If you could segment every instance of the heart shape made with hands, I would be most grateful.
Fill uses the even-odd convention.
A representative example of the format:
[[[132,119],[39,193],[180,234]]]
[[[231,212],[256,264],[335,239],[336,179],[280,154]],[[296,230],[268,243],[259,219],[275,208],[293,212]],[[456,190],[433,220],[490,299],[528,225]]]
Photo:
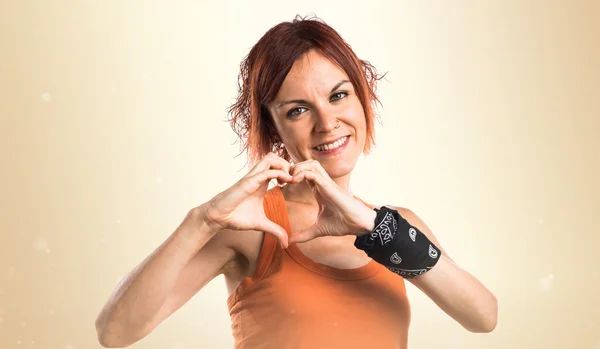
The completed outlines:
[[[317,160],[309,160],[292,165],[287,161],[277,155],[270,153],[262,159],[241,179],[231,187],[215,196],[204,206],[204,216],[211,227],[216,231],[220,229],[245,230],[256,230],[271,234],[278,239],[282,248],[286,248],[291,243],[308,241],[320,236],[332,236],[355,235],[370,229],[374,221],[375,213],[352,195],[338,186],[330,177]],[[264,198],[267,192],[269,183],[275,179],[280,183],[295,184],[306,181],[312,190],[319,207],[317,218],[313,225],[300,231],[294,232],[290,235],[280,226],[269,219],[264,212]]]
[[[321,236],[334,236],[357,235],[370,229],[374,221],[376,213],[355,197],[338,186],[330,177],[318,161],[314,160],[309,160],[294,165],[289,169],[292,176],[291,183],[298,183],[305,180],[311,188],[318,205],[319,209],[316,221],[312,226],[292,233],[289,238],[289,243],[305,242]]]

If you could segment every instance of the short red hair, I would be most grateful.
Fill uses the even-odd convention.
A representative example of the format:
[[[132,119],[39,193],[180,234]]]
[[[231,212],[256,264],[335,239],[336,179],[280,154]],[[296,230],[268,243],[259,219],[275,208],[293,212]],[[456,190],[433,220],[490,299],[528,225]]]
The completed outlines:
[[[238,84],[238,95],[235,102],[228,108],[229,120],[232,128],[239,138],[242,150],[247,152],[251,163],[255,163],[269,152],[274,152],[289,161],[290,157],[282,144],[267,107],[275,98],[285,78],[295,62],[310,50],[316,50],[341,68],[348,76],[362,105],[366,119],[366,141],[363,153],[368,154],[374,144],[374,114],[373,107],[379,102],[376,92],[377,82],[384,76],[377,75],[376,69],[369,62],[359,59],[351,48],[335,30],[318,18],[306,19],[297,16],[292,22],[283,22],[269,29],[250,51],[241,63]]]

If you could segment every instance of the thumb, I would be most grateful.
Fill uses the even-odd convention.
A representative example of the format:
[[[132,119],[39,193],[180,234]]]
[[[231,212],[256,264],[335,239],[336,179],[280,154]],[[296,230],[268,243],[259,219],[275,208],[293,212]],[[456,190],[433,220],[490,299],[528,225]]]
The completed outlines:
[[[282,248],[287,248],[289,244],[288,239],[288,235],[286,231],[282,227],[268,219],[266,219],[261,221],[257,227],[257,229],[273,236],[278,240]]]
[[[289,243],[299,243],[309,241],[317,237],[318,236],[316,226],[317,228],[316,224],[305,229],[292,233],[289,238]]]

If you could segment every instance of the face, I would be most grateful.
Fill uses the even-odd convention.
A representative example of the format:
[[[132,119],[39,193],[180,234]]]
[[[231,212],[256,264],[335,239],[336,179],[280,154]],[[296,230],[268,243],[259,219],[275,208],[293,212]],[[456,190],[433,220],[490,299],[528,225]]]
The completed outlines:
[[[310,51],[295,63],[286,77],[275,99],[269,106],[278,133],[285,147],[295,163],[313,159],[318,161],[332,178],[345,176],[351,172],[364,148],[366,137],[366,122],[363,108],[346,73],[331,61],[315,51]]]

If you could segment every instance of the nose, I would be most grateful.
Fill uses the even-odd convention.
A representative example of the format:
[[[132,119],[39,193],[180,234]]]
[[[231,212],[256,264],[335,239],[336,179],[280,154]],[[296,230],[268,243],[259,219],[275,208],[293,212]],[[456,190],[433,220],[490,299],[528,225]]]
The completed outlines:
[[[336,129],[338,124],[338,119],[333,113],[321,110],[316,113],[315,127],[315,131],[321,133],[329,133]]]

